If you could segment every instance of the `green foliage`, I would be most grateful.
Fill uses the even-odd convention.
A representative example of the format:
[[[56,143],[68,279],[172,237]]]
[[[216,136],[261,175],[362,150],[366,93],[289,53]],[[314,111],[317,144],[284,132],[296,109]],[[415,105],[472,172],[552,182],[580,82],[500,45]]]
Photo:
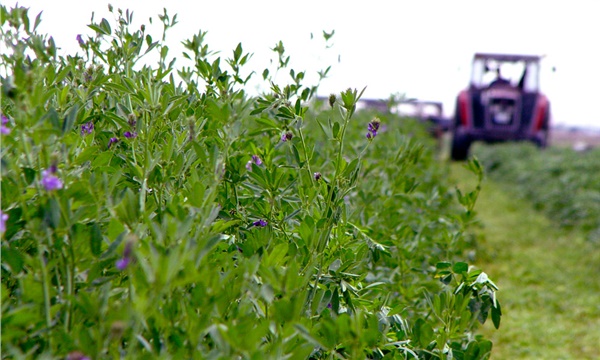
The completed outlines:
[[[79,351],[92,358],[269,358],[488,359],[492,343],[475,334],[477,322],[484,323],[490,314],[495,327],[499,326],[501,311],[495,295],[496,287],[483,272],[463,262],[472,240],[465,229],[473,220],[473,207],[479,188],[465,195],[456,193],[447,182],[447,169],[437,162],[423,126],[391,116],[356,112],[356,103],[363,93],[351,88],[334,97],[326,110],[310,101],[318,87],[303,85],[304,73],[291,70],[289,85],[275,85],[267,70],[263,74],[270,83],[270,92],[253,99],[243,89],[251,75],[241,75],[249,56],[239,44],[228,59],[215,56],[204,42],[204,31],[184,43],[191,65],[177,70],[181,82],[174,80],[174,61],[168,62],[168,45],[141,30],[129,31],[133,13],[117,10],[116,26],[104,19],[89,26],[97,35],[80,42],[85,55],[57,57],[52,39],[30,31],[25,8],[2,9],[2,33],[9,52],[2,55],[3,85],[2,110],[11,133],[2,135],[2,212],[8,216],[2,238],[2,347],[7,356],[65,356]],[[161,54],[156,67],[138,64],[139,58],[154,50]],[[279,60],[278,72],[289,65],[282,42],[272,49]],[[177,22],[165,13],[159,17],[166,31]],[[482,177],[477,161],[470,168]]]
[[[507,184],[518,194],[533,203],[534,207],[544,212],[552,219],[556,221],[562,226],[569,228],[577,227],[587,234],[590,240],[600,241],[600,182],[597,177],[600,172],[600,148],[585,152],[577,152],[568,148],[550,148],[541,152],[534,147],[526,144],[507,144],[478,148],[477,153],[485,165],[486,173],[494,179]]]

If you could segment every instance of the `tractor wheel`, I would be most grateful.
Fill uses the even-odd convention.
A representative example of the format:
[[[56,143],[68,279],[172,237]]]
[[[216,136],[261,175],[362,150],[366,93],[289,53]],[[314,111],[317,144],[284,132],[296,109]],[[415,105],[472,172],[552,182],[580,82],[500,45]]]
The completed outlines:
[[[542,136],[539,138],[534,139],[534,143],[538,148],[542,149],[546,147],[548,143],[548,132],[549,131],[545,130],[542,132]]]
[[[451,148],[451,159],[458,161],[466,160],[467,159],[471,142],[469,138],[463,135],[454,134],[452,141]]]

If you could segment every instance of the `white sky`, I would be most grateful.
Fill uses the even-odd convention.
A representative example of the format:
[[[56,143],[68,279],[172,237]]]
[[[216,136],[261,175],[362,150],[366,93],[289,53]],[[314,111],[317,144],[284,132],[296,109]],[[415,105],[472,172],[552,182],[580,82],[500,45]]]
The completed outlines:
[[[299,1],[256,0],[250,1],[175,1],[163,2],[156,0],[141,1],[125,0],[118,1],[29,0],[19,1],[19,5],[29,7],[31,19],[43,10],[40,32],[51,34],[65,53],[74,53],[78,48],[76,34],[93,35],[93,31],[87,27],[93,11],[97,22],[104,16],[110,21],[114,16],[108,13],[108,2],[115,7],[134,11],[134,23],[146,23],[148,32],[157,40],[162,33],[157,16],[166,7],[170,15],[178,14],[179,23],[167,36],[172,56],[181,56],[181,42],[201,30],[208,31],[207,42],[210,48],[222,51],[222,57],[229,57],[238,42],[242,42],[245,51],[254,53],[250,66],[260,74],[273,56],[270,49],[281,39],[291,59],[293,69],[314,72],[332,64],[329,78],[322,83],[319,93],[325,95],[342,91],[349,87],[361,89],[367,85],[364,98],[386,98],[393,93],[404,93],[409,97],[442,101],[449,116],[454,110],[454,100],[458,91],[466,86],[470,72],[470,60],[474,52],[545,54],[542,71],[542,89],[550,98],[554,124],[600,127],[600,0],[549,1],[523,0],[488,1],[484,0],[446,1],[442,0],[400,1],[309,0]],[[332,48],[324,50],[323,31],[335,30]],[[154,17],[154,28],[148,25],[148,17]],[[177,64],[184,65],[183,58]]]

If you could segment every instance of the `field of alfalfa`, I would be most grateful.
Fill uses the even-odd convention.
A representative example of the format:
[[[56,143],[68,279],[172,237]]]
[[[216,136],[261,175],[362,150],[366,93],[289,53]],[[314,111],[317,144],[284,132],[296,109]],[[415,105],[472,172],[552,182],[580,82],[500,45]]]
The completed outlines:
[[[248,55],[240,44],[226,58],[212,54],[201,32],[185,42],[188,65],[175,69],[166,44],[141,29],[130,29],[131,13],[114,9],[117,21],[102,20],[90,26],[97,35],[79,39],[82,55],[59,57],[51,37],[34,32],[38,22],[22,8],[2,8],[2,32],[7,52],[3,54],[2,141],[2,348],[4,357],[131,358],[457,358],[474,359],[487,357],[493,344],[478,334],[478,324],[491,319],[498,327],[501,308],[495,297],[495,286],[482,271],[466,264],[473,240],[467,229],[473,220],[472,209],[477,190],[458,195],[447,181],[447,168],[440,167],[421,124],[399,121],[396,117],[354,112],[361,92],[352,88],[331,95],[327,104],[314,104],[316,85],[304,85],[304,72],[288,69],[283,46],[275,47],[276,67],[271,73],[289,72],[286,83],[274,83],[267,68],[262,74],[270,90],[255,98],[246,94]],[[161,54],[155,66],[134,66],[147,51]],[[166,15],[160,17],[167,31],[175,20]]]
[[[341,89],[324,103],[314,100],[319,84],[305,84],[305,72],[289,68],[284,46],[274,46],[274,61],[259,76],[246,70],[250,56],[240,44],[228,54],[213,54],[202,32],[185,41],[187,63],[175,63],[160,35],[131,28],[132,13],[114,9],[115,20],[103,19],[89,26],[96,35],[79,38],[81,53],[59,57],[52,37],[35,32],[39,21],[25,9],[2,7],[2,35],[6,51],[2,53],[1,217],[2,255],[2,358],[92,359],[129,358],[290,359],[486,359],[495,353],[491,338],[503,319],[498,288],[486,273],[485,254],[476,209],[486,166],[511,174],[494,160],[468,161],[458,189],[450,166],[436,152],[436,144],[422,124],[392,115],[355,110],[361,89]],[[250,77],[260,76],[269,90],[251,97],[246,89]],[[137,64],[145,53],[157,53],[155,65]],[[584,224],[593,238],[595,231],[586,215],[569,226]],[[159,18],[167,32],[174,24],[174,18],[164,14]],[[288,80],[274,81],[274,73],[289,73]]]

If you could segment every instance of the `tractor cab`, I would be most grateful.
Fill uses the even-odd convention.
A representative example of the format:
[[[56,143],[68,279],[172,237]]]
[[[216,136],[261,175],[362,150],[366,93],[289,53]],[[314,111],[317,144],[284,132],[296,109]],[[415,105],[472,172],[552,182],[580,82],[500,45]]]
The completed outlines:
[[[490,54],[476,53],[473,59],[471,77],[468,87],[459,93],[453,125],[453,135],[451,157],[456,160],[466,159],[471,144],[475,141],[495,142],[506,141],[531,141],[543,148],[547,143],[550,116],[548,99],[541,93],[539,88],[540,56],[523,55]]]

